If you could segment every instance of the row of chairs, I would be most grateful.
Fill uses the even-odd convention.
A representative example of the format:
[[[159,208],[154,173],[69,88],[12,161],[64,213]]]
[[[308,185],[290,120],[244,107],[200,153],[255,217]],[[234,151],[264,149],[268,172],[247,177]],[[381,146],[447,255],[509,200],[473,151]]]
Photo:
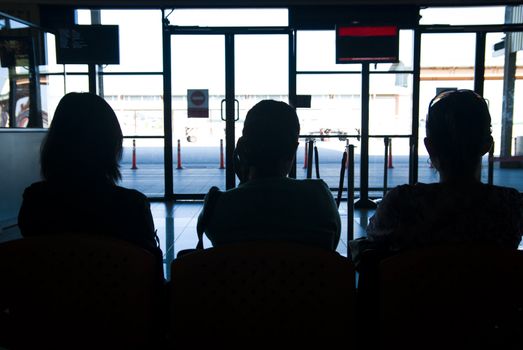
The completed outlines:
[[[190,253],[171,262],[171,279],[166,288],[157,282],[154,257],[146,251],[122,241],[101,237],[71,235],[29,238],[0,244],[0,346],[8,349],[63,348],[86,349],[132,349],[200,347],[204,344],[225,345],[241,345],[248,348],[288,343],[306,345],[321,342],[323,349],[341,345],[351,348],[407,348],[411,349],[472,348],[523,348],[523,257],[521,252],[481,246],[459,246],[437,247],[408,252],[382,260],[373,279],[361,272],[359,288],[356,292],[354,268],[350,260],[334,252],[291,243],[263,242],[239,243]]]

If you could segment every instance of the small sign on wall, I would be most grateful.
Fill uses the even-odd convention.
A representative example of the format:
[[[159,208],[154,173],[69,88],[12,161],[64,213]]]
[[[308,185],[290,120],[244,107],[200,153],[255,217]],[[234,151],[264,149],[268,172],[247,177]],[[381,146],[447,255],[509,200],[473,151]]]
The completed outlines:
[[[208,99],[209,95],[208,93],[208,89],[187,89],[188,114],[188,118],[209,118],[209,114]]]

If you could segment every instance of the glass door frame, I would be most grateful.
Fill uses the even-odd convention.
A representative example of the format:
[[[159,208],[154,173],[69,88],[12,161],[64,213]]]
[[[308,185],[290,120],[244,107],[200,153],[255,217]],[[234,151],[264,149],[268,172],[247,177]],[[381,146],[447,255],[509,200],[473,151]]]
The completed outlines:
[[[294,38],[294,33],[287,27],[196,27],[174,26],[164,22],[163,29],[164,108],[164,136],[165,196],[166,200],[191,199],[203,199],[205,193],[198,193],[182,194],[174,192],[173,166],[172,107],[171,35],[219,35],[224,36],[225,42],[225,153],[226,189],[230,189],[236,187],[236,178],[233,168],[233,155],[235,147],[235,47],[235,35],[288,35],[289,82],[288,87],[289,104],[294,105],[296,97],[296,64]]]

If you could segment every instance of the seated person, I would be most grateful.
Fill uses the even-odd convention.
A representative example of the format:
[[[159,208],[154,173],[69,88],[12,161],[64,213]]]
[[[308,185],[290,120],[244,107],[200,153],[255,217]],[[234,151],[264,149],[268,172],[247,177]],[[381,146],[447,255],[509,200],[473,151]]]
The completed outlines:
[[[264,100],[255,105],[247,114],[242,135],[238,140],[235,155],[235,170],[240,180],[239,187],[223,192],[214,187],[207,194],[204,206],[198,222],[198,232],[204,231],[214,246],[233,242],[263,240],[284,240],[319,246],[331,250],[335,250],[340,239],[341,222],[334,199],[326,183],[321,180],[295,180],[287,177],[293,163],[297,147],[300,128],[298,117],[294,109],[286,103],[272,100]]]
[[[523,207],[518,192],[514,189],[480,183],[481,158],[492,148],[491,119],[487,105],[483,98],[470,90],[445,91],[437,96],[431,101],[426,122],[426,136],[424,142],[434,168],[439,172],[441,182],[428,184],[402,185],[390,191],[379,205],[367,228],[367,239],[354,240],[349,243],[353,259],[358,266],[361,251],[370,248],[382,249],[385,255],[406,249],[443,243],[470,241],[517,249],[523,233]]]
[[[116,185],[121,176],[119,164],[122,154],[123,135],[117,118],[111,107],[99,96],[88,93],[69,93],[61,99],[41,149],[41,172],[44,180],[33,184],[25,190],[18,220],[18,224],[23,237],[42,235],[83,233],[109,236],[134,243],[155,254],[163,280],[163,254],[159,247],[148,200],[143,194],[135,190],[123,188]]]

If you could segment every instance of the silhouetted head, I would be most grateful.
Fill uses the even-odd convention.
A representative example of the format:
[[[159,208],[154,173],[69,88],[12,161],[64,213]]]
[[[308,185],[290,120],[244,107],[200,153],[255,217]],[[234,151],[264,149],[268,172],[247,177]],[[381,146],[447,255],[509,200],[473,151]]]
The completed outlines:
[[[251,108],[248,112],[245,121],[242,136],[238,142],[240,156],[245,159],[246,164],[255,169],[258,176],[286,176],[290,170],[295,154],[298,142],[300,127],[298,117],[294,109],[286,103],[280,101],[270,100],[263,100]]]
[[[41,155],[41,171],[44,179],[54,181],[75,182],[79,181],[116,183],[121,177],[118,165],[122,155],[122,147],[123,135],[115,113],[105,100],[98,96],[90,93],[69,93],[62,98],[57,107],[46,138],[42,144]]]
[[[430,102],[426,123],[426,135],[425,144],[434,165],[441,175],[450,180],[455,179],[467,179],[479,176],[479,169],[481,158],[490,148],[492,144],[491,129],[491,119],[486,101],[481,96],[470,90],[443,91]]]

